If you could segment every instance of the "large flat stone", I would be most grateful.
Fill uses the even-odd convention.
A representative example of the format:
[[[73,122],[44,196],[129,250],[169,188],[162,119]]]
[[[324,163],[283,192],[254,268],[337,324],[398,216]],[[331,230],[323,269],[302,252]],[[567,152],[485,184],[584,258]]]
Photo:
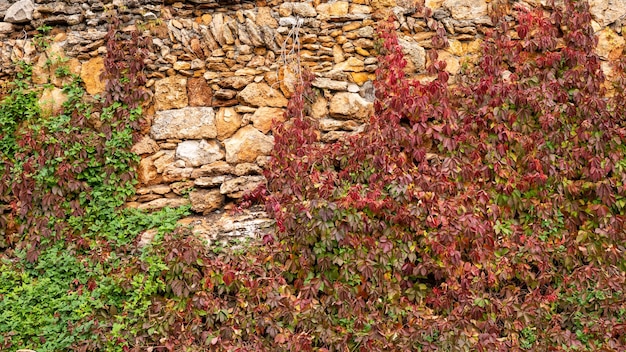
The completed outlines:
[[[231,164],[247,162],[254,162],[258,156],[269,154],[273,148],[274,137],[265,135],[254,127],[249,125],[242,128],[234,135],[224,141],[226,152],[226,161]]]
[[[251,83],[238,94],[239,101],[245,104],[260,107],[260,106],[281,107],[287,107],[288,100],[283,95],[278,87],[273,88],[264,83]]]
[[[160,80],[155,83],[154,105],[156,110],[166,110],[186,107],[188,105],[187,84],[187,78],[180,76],[172,76]]]
[[[191,166],[195,167],[210,164],[224,158],[224,154],[218,142],[214,140],[209,141],[203,140],[190,140],[188,141],[184,141],[178,144],[176,151],[176,158],[185,161],[186,166]]]
[[[215,120],[215,113],[212,107],[189,107],[187,108],[162,111],[157,112],[151,128],[151,135],[155,140],[172,139],[214,139],[217,135],[217,130]]]

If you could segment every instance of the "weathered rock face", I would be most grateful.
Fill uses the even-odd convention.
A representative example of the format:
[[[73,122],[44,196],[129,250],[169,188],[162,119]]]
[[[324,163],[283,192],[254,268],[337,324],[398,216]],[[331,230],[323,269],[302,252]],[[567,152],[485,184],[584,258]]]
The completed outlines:
[[[4,21],[11,23],[25,23],[31,21],[33,18],[33,13],[35,9],[34,4],[32,0],[20,0],[12,5],[8,8],[4,17]]]
[[[330,114],[332,117],[343,118],[355,118],[361,120],[367,119],[373,112],[373,104],[363,99],[358,93],[341,92],[343,93],[338,93],[330,100]]]
[[[279,122],[285,122],[284,110],[279,108],[259,107],[252,116],[251,119],[253,123],[253,126],[266,135],[271,129],[272,125],[274,121]]]
[[[488,11],[487,0],[445,0],[442,4],[451,14],[453,19],[461,21],[471,21],[477,24],[490,24],[491,22]]]
[[[273,137],[264,134],[252,126],[249,125],[242,128],[234,135],[230,138],[225,140],[224,143],[226,150],[226,162],[233,164],[245,162],[255,162],[258,156],[269,154],[273,147]]]
[[[223,183],[220,188],[220,193],[228,196],[231,198],[241,198],[245,193],[253,190],[260,185],[265,182],[265,178],[262,176],[243,176],[228,180]]]
[[[66,94],[59,88],[53,87],[55,88],[49,88],[44,90],[38,102],[41,110],[44,115],[48,116],[60,113],[63,109],[63,105],[68,99]]]
[[[239,100],[244,104],[259,107],[263,106],[278,107],[286,107],[288,102],[287,100],[279,90],[264,83],[252,83],[241,91],[238,96]]]
[[[102,79],[101,76],[104,71],[104,59],[100,56],[93,58],[83,64],[80,73],[81,78],[84,82],[86,91],[91,95],[95,95],[104,92],[105,88],[105,83]]]
[[[204,106],[211,106],[212,104],[213,93],[211,89],[204,78],[200,77],[195,78],[191,78],[187,80],[187,94],[189,101],[189,106],[193,107]]]
[[[600,26],[606,26],[613,23],[619,19],[623,19],[626,14],[626,2],[622,0],[589,0],[590,10],[594,20],[600,24]]]
[[[215,210],[220,209],[223,205],[225,197],[220,192],[220,190],[196,190],[198,191],[193,191],[189,194],[189,198],[192,206],[192,210],[199,213],[207,214]]]
[[[221,141],[231,136],[241,127],[242,121],[242,117],[234,108],[226,107],[219,110],[216,117],[217,138]]]
[[[198,141],[192,140],[188,140],[178,144],[176,151],[176,158],[185,161],[186,165],[196,167],[202,165],[209,164],[224,158],[224,153],[221,149],[219,143],[213,140],[208,142],[205,140]]]
[[[156,152],[160,149],[158,144],[152,139],[148,136],[143,136],[140,141],[135,144],[131,149],[132,152],[138,154],[138,155],[151,154]]]
[[[182,109],[159,111],[154,119],[151,131],[152,137],[157,140],[161,140],[170,138],[177,139],[201,139],[205,138],[209,139],[217,137],[217,130],[215,120],[215,114],[213,108],[203,107],[188,107]]]
[[[181,76],[171,76],[157,81],[155,85],[155,94],[154,98],[156,110],[167,110],[171,109],[184,108],[188,106],[187,85],[187,79]]]
[[[608,27],[596,33],[598,38],[598,42],[596,50],[597,54],[602,58],[606,60],[615,60],[622,55],[625,44],[624,38]]]

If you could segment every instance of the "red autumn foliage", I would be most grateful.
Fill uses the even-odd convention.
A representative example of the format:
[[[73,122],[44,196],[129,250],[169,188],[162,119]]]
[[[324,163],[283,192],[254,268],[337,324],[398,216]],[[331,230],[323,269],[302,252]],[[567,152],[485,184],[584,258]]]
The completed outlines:
[[[626,144],[624,59],[615,63],[618,74],[612,96],[607,95],[599,58],[592,53],[595,42],[587,3],[566,0],[566,8],[547,15],[519,8],[515,25],[502,21],[486,39],[480,63],[451,87],[444,65],[431,50],[429,73],[437,78],[428,84],[405,78],[403,59],[392,22],[382,23],[379,33],[382,46],[376,88],[375,112],[364,132],[341,143],[320,145],[314,121],[307,117],[307,102],[314,92],[309,85],[300,86],[288,106],[289,123],[275,128],[276,147],[267,171],[268,187],[257,191],[278,223],[278,234],[264,237],[265,246],[252,248],[243,255],[228,251],[212,255],[184,231],[164,236],[162,244],[151,249],[167,268],[152,274],[167,288],[155,294],[149,312],[138,320],[143,333],[111,338],[112,318],[97,323],[87,347],[93,350],[114,344],[128,350],[183,350],[185,345],[197,350],[264,351],[519,351],[617,351],[626,350],[626,230]],[[137,258],[122,268],[128,278],[149,272],[150,265]],[[443,31],[433,41],[434,46],[446,46]]]

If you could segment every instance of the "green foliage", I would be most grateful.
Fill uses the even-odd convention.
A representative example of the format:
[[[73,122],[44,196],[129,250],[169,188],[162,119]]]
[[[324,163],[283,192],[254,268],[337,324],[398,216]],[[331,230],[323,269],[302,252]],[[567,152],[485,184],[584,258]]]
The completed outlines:
[[[626,347],[625,172],[626,163],[625,88],[626,60],[617,60],[613,96],[607,95],[599,58],[591,53],[596,41],[587,4],[567,0],[565,12],[543,13],[517,9],[514,28],[503,21],[485,40],[481,62],[473,69],[468,66],[458,85],[450,87],[444,65],[431,50],[428,71],[436,80],[425,84],[405,78],[405,64],[392,22],[381,24],[376,110],[365,131],[342,144],[321,145],[306,103],[314,93],[306,84],[298,87],[288,106],[289,124],[275,127],[275,153],[267,169],[268,187],[256,191],[276,220],[279,233],[263,237],[264,246],[252,246],[245,254],[226,248],[210,251],[186,228],[175,228],[175,222],[187,209],[169,210],[149,215],[119,208],[133,187],[132,166],[138,159],[127,151],[140,117],[142,51],[136,33],[123,39],[112,32],[107,40],[109,84],[98,115],[103,127],[97,130],[88,123],[96,107],[84,103],[78,86],[66,87],[72,101],[60,116],[44,120],[33,106],[33,116],[24,116],[9,98],[7,115],[19,120],[11,130],[15,132],[15,157],[3,156],[8,162],[0,184],[0,195],[10,214],[0,219],[13,230],[5,236],[0,288],[0,348],[11,351],[23,346],[43,350],[169,351],[178,350],[279,351],[506,351],[515,350],[620,351]],[[137,234],[147,228],[158,228],[153,242],[139,250]],[[434,28],[433,47],[441,50],[446,44],[444,28]],[[43,189],[43,194],[29,194],[28,189]],[[35,305],[38,319],[28,314]]]
[[[134,195],[135,177],[134,168],[140,158],[129,151],[142,114],[140,102],[144,99],[142,66],[145,44],[136,36],[121,38],[112,28],[107,39],[110,51],[107,58],[108,90],[100,101],[86,99],[79,77],[75,76],[62,90],[68,96],[61,113],[54,115],[40,112],[37,100],[41,88],[32,85],[30,79],[32,68],[22,63],[10,93],[0,104],[0,158],[3,163],[0,173],[0,315],[0,349],[10,351],[25,348],[47,351],[78,349],[97,340],[99,332],[106,331],[111,340],[102,345],[107,350],[122,350],[117,338],[146,314],[154,294],[165,292],[165,286],[158,276],[168,269],[163,260],[137,248],[138,234],[148,229],[156,231],[153,242],[158,243],[163,235],[174,230],[178,219],[188,214],[189,208],[167,209],[151,214],[122,207],[128,197]],[[57,76],[70,76],[69,69],[60,62],[54,62]],[[144,272],[129,276],[128,267],[139,266]],[[125,46],[133,46],[130,57],[124,57]]]

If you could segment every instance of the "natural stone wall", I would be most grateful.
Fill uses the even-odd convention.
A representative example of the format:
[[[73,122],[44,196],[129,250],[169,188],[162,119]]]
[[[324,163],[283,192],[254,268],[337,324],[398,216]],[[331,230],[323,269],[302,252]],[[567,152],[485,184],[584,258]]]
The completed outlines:
[[[408,0],[371,0],[286,2],[278,0],[249,2],[198,0],[180,2],[148,0],[112,1],[36,0],[2,1],[0,8],[0,87],[4,87],[13,73],[15,61],[21,60],[34,64],[34,83],[48,85],[41,98],[46,110],[57,111],[64,98],[61,89],[67,78],[56,77],[56,65],[64,64],[81,76],[89,94],[96,95],[105,89],[99,73],[103,70],[104,40],[108,18],[114,16],[120,20],[122,31],[138,30],[153,37],[153,47],[146,64],[151,99],[145,107],[150,126],[133,150],[141,156],[138,193],[129,206],[150,209],[190,204],[195,212],[206,214],[224,207],[264,181],[262,173],[273,145],[271,121],[284,121],[284,110],[298,80],[298,69],[304,67],[316,74],[313,84],[318,93],[310,115],[319,121],[321,142],[331,142],[360,131],[373,109],[374,92],[372,83],[377,66],[375,23],[392,13],[396,15],[400,40],[408,59],[407,73],[428,81],[425,71],[434,30],[441,26],[447,33],[451,46],[438,52],[439,58],[445,61],[452,80],[461,69],[477,62],[484,33],[491,25],[490,15],[495,6],[513,6],[505,1],[469,0],[427,0],[417,4]],[[599,42],[597,50],[610,77],[609,61],[621,56],[625,45],[621,22],[626,15],[626,0],[591,0],[591,7]],[[36,27],[51,26],[52,45],[43,53],[35,51]],[[520,3],[530,6],[543,6],[547,1],[529,0]],[[421,4],[433,10],[428,17],[416,10]]]

